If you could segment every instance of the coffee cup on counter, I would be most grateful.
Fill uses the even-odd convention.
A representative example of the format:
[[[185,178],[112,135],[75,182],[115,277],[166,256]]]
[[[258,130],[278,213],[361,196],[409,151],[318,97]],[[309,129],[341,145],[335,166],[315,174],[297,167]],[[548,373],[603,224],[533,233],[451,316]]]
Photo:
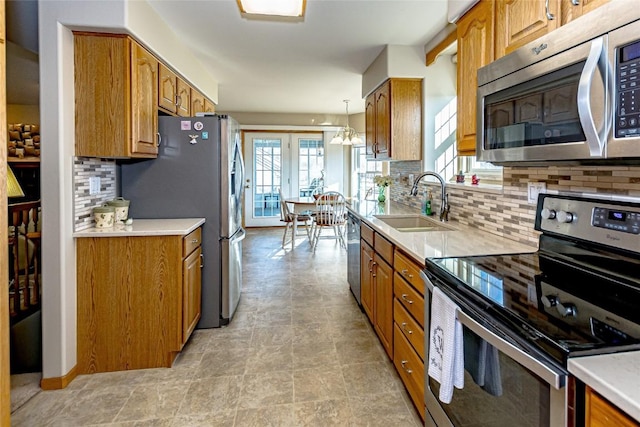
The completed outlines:
[[[96,228],[109,228],[114,226],[116,213],[115,208],[111,206],[106,205],[93,208],[93,214]]]
[[[128,216],[130,201],[125,199],[121,197],[115,199],[107,202],[107,205],[115,208],[115,223],[123,223],[127,220]]]

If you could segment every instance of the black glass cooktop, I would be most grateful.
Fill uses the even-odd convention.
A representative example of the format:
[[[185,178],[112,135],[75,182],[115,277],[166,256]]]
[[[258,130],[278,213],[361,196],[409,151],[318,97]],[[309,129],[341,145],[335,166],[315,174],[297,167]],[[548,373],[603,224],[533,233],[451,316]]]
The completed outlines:
[[[466,302],[490,322],[505,325],[525,340],[564,364],[571,354],[640,343],[640,270],[634,260],[618,254],[599,253],[573,246],[552,254],[547,251],[551,242],[546,242],[537,253],[432,259],[427,259],[427,271],[439,279],[440,285],[460,302]]]

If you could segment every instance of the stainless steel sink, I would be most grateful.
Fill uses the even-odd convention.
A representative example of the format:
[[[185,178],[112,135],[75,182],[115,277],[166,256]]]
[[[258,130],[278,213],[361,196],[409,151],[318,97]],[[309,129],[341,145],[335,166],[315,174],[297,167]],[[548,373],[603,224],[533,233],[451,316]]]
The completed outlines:
[[[455,229],[442,223],[418,214],[410,214],[408,215],[375,215],[374,217],[400,232],[417,232],[440,231],[450,231]]]

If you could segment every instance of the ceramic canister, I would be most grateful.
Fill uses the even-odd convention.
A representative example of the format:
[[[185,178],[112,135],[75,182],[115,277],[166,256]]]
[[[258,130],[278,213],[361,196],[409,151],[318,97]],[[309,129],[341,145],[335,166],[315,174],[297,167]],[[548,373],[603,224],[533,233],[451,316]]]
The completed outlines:
[[[128,217],[128,213],[130,201],[125,199],[121,197],[115,199],[107,202],[107,205],[115,208],[115,219],[116,223],[124,222]]]
[[[107,205],[93,208],[93,212],[95,223],[95,228],[106,228],[113,227],[115,222],[115,208],[112,206],[105,206]]]

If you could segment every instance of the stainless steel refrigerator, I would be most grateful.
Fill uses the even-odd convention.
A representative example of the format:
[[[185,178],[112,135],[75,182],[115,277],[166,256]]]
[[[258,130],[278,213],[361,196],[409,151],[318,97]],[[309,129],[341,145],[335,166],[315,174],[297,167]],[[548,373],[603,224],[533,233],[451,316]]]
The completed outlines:
[[[121,195],[130,201],[129,217],[136,218],[169,218],[204,217],[206,221],[203,226],[202,314],[197,328],[210,328],[228,324],[232,318],[240,299],[242,282],[242,241],[246,235],[242,226],[244,169],[239,126],[233,118],[223,115],[208,114],[201,117],[159,117],[160,143],[158,157],[154,159],[120,164]]]

